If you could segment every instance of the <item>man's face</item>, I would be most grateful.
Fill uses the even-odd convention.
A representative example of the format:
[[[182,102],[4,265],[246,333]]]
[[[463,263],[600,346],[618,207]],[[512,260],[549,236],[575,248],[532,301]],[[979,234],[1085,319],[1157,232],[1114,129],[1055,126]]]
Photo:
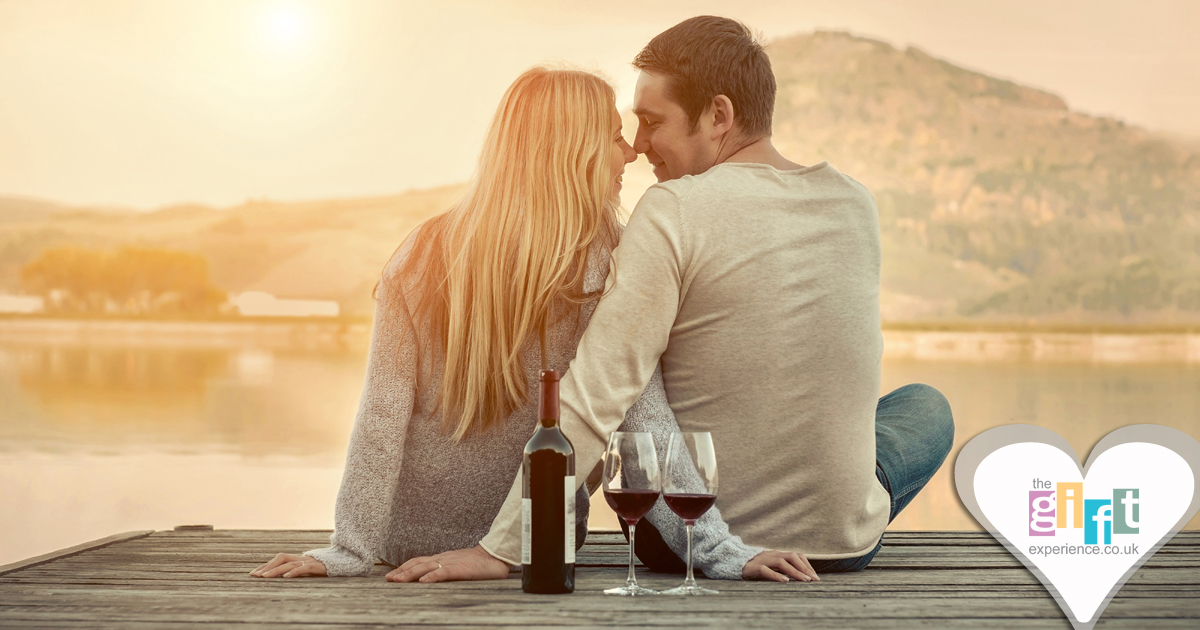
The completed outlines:
[[[642,70],[635,87],[633,109],[638,118],[638,126],[633,148],[638,153],[645,154],[659,183],[691,174],[696,175],[704,172],[715,164],[718,145],[711,137],[712,122],[702,115],[694,132],[689,133],[689,123],[687,114],[681,106],[667,96],[667,77]]]

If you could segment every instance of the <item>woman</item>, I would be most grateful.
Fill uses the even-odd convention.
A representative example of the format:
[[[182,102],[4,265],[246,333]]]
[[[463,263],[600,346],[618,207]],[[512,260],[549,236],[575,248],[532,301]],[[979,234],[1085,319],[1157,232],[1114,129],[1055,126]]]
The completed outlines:
[[[623,138],[613,90],[604,80],[586,72],[535,68],[521,75],[505,93],[491,124],[473,181],[456,207],[418,227],[393,254],[381,277],[367,373],[338,498],[331,546],[300,555],[282,554],[250,573],[260,577],[367,575],[378,557],[397,567],[411,558],[472,546],[485,536],[520,467],[524,445],[534,430],[538,376],[542,368],[566,370],[602,289],[619,233],[617,214],[623,169],[637,155]],[[626,418],[631,427],[654,427],[664,444],[667,430],[677,430],[658,372]],[[588,497],[584,487],[577,498],[578,545],[586,533]],[[710,530],[728,550],[731,536],[720,520]]]

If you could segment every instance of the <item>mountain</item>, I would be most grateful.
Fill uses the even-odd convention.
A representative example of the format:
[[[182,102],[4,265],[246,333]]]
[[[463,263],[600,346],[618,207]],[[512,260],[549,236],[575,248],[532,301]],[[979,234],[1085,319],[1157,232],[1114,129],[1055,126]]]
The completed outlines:
[[[825,160],[870,188],[878,203],[884,256],[881,301],[885,320],[957,320],[1166,324],[1200,322],[1200,154],[1194,146],[1110,119],[1073,112],[1059,96],[953,65],[916,48],[898,49],[886,43],[843,33],[818,32],[774,41],[768,46],[778,84],[774,138],[782,153],[805,164]]]
[[[0,292],[20,289],[20,267],[46,248],[67,244],[108,249],[127,242],[202,253],[208,259],[214,284],[231,292],[262,290],[284,298],[332,299],[340,302],[343,313],[356,317],[373,313],[371,291],[386,261],[413,227],[425,219],[449,208],[462,192],[459,185],[382,197],[289,203],[256,200],[223,210],[196,205],[177,205],[151,212],[103,213],[76,209],[8,222],[0,232]]]
[[[0,224],[19,221],[32,221],[43,220],[56,213],[63,211],[64,207],[52,202],[29,198],[6,196],[0,196]]]
[[[919,50],[837,32],[816,32],[776,40],[768,46],[778,84],[774,141],[785,156],[808,165],[824,160],[868,186],[878,203],[883,253],[881,305],[884,322],[944,322],[1139,325],[1200,324],[1200,142],[1170,138],[1111,119],[1074,112],[1055,94],[963,68]],[[208,258],[216,284],[230,291],[262,290],[284,297],[336,299],[347,313],[368,314],[372,307],[370,292],[385,261],[413,227],[426,218],[448,209],[462,192],[460,185],[384,197],[289,203],[254,201],[223,210],[185,204],[149,213],[87,210],[0,199],[0,291],[19,289],[19,267],[46,247],[67,243],[97,247],[137,242],[201,252]],[[654,180],[643,158],[626,168],[624,199],[627,209]],[[626,135],[631,138],[637,123],[625,112]]]

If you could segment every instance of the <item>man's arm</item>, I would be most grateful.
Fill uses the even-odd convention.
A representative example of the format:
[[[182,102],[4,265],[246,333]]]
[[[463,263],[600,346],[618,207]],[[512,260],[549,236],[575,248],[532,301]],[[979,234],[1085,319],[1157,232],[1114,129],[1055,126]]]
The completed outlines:
[[[598,304],[581,339],[576,355],[560,384],[561,417],[560,426],[574,447],[576,471],[589,471],[601,460],[609,434],[619,427],[627,411],[644,391],[666,346],[681,300],[681,280],[686,259],[677,197],[665,188],[657,186],[650,188],[637,205],[614,253],[614,264],[607,277],[605,293]],[[516,480],[488,535],[479,543],[492,555],[513,565],[520,558],[522,481],[517,470]],[[583,475],[576,475],[577,483],[583,483]]]

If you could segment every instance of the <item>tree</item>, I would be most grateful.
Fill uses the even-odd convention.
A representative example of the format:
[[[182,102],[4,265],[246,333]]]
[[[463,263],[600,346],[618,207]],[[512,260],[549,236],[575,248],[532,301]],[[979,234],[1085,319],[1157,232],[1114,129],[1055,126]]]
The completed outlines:
[[[47,249],[21,269],[21,277],[24,290],[46,296],[48,308],[76,312],[116,312],[126,314],[213,314],[226,298],[226,293],[211,283],[207,261],[199,254],[168,249],[126,245],[107,251],[68,246]]]

